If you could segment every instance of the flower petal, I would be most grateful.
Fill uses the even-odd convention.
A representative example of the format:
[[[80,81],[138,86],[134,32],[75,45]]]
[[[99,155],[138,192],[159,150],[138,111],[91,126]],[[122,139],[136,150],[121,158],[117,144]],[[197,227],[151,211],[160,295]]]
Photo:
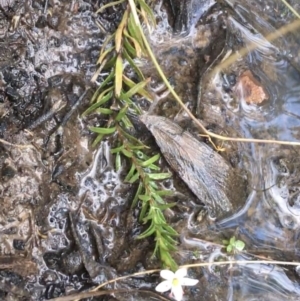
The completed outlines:
[[[186,276],[187,274],[187,269],[185,268],[182,268],[178,269],[175,273],[175,277],[179,279],[180,279]]]
[[[163,270],[160,272],[160,276],[164,279],[172,281],[174,277],[174,273],[172,271],[168,270]]]
[[[174,297],[177,301],[181,301],[183,296],[183,290],[181,286],[179,284],[178,286],[174,286],[172,287],[172,291],[171,291]]]
[[[158,292],[165,292],[171,289],[172,288],[172,284],[171,281],[166,280],[164,281],[163,281],[156,286],[155,290]]]
[[[199,281],[200,280],[188,278],[182,278],[181,281],[181,285],[186,286],[192,286],[196,285]]]

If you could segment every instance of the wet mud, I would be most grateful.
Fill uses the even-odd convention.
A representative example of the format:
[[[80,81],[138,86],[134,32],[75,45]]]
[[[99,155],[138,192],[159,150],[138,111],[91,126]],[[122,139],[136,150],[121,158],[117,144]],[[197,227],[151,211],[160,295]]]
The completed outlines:
[[[127,167],[117,173],[114,168],[114,158],[110,151],[113,141],[105,139],[97,149],[91,147],[93,136],[87,127],[105,124],[105,117],[93,115],[83,119],[80,115],[87,107],[95,87],[89,82],[95,71],[100,48],[107,34],[115,29],[122,15],[123,6],[109,9],[97,16],[94,12],[107,1],[44,1],[0,0],[0,138],[9,143],[0,142],[0,300],[46,300],[90,289],[100,283],[128,273],[159,267],[159,261],[152,256],[154,242],[150,239],[142,241],[135,239],[145,229],[138,221],[139,209],[131,210],[130,206],[137,187],[123,182]],[[279,1],[269,1],[265,15],[260,14],[262,4],[245,1],[168,1],[153,4],[159,25],[149,38],[161,65],[175,89],[187,105],[209,130],[225,136],[298,141],[300,137],[299,98],[299,38],[296,30],[273,41],[268,41],[263,37],[296,19]],[[171,179],[162,181],[161,188],[175,191],[170,200],[178,205],[166,212],[169,222],[180,233],[178,251],[173,254],[178,264],[206,261],[264,258],[295,261],[299,256],[299,148],[290,146],[237,143],[214,141],[223,151],[216,155],[248,185],[242,192],[235,189],[235,180],[230,180],[235,207],[231,207],[224,218],[212,219],[204,199],[194,194],[175,171]],[[300,300],[299,268],[287,268],[266,264],[200,268],[190,270],[190,276],[200,280],[198,285],[186,291],[185,298],[189,300]],[[200,140],[204,147],[217,154],[212,145],[205,137],[200,137],[196,127],[170,96],[163,93],[160,88],[161,81],[151,66],[146,63],[142,70],[152,76],[151,89],[158,103],[151,113],[166,117]],[[153,290],[159,279],[158,275],[138,277],[111,285],[115,289],[149,289],[149,294],[143,292],[94,297],[85,300],[147,300],[151,297],[161,299]],[[245,242],[247,252],[236,254],[226,254],[221,241],[234,235]],[[223,64],[231,53],[240,53],[252,43],[258,46],[228,65]],[[173,172],[172,168],[162,158],[161,163],[165,170]],[[139,133],[142,139],[152,139],[144,131]],[[153,149],[159,149],[152,138]],[[98,77],[99,83],[105,75]],[[96,25],[101,22],[102,30]]]

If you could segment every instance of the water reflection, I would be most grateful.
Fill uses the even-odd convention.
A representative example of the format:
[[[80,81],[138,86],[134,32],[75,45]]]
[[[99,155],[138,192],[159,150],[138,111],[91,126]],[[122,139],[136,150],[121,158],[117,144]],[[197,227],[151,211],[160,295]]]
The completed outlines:
[[[251,10],[251,4],[240,1],[227,1],[234,7],[240,18],[229,17],[227,42],[223,54],[213,72],[206,73],[198,100],[198,112],[203,113],[200,117],[213,123],[218,118],[212,119],[209,115],[209,106],[219,107],[213,112],[219,112],[221,120],[226,115],[226,126],[232,135],[262,139],[299,141],[300,118],[300,73],[286,56],[287,40],[283,37],[271,43],[262,36],[274,30],[274,19],[255,15]],[[220,243],[223,235],[238,235],[254,253],[286,260],[295,260],[299,250],[298,241],[300,229],[300,193],[299,149],[291,146],[252,144],[238,148],[242,155],[244,168],[248,169],[251,192],[246,200],[241,200],[245,206],[230,217],[217,222],[216,227],[190,227],[190,234],[182,234],[181,241],[187,247],[196,247],[204,252],[209,248],[201,239],[213,240],[218,234]],[[300,288],[294,279],[295,275],[286,273],[285,269],[270,265],[253,264],[231,268],[230,273],[226,300],[300,300]],[[226,53],[240,54],[243,48],[254,44],[256,48],[243,57],[237,55],[237,61],[226,67]],[[236,75],[236,84],[228,87],[225,78],[232,75]],[[224,252],[219,253],[214,250],[218,257],[227,256]],[[255,89],[256,93],[253,98],[248,97]],[[252,10],[255,11],[260,4]]]

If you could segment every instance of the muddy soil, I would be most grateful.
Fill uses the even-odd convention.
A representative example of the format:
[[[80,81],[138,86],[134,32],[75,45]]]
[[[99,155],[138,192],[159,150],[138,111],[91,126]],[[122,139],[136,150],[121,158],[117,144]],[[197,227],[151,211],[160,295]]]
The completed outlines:
[[[121,17],[122,7],[109,9],[99,16],[94,13],[100,6],[110,1],[82,1],[0,0],[0,139],[0,201],[0,300],[45,300],[83,291],[107,280],[129,273],[159,267],[159,262],[151,257],[153,250],[153,240],[135,240],[144,227],[137,222],[138,209],[131,211],[130,206],[136,187],[123,183],[124,171],[114,171],[114,157],[109,153],[113,141],[107,139],[96,150],[91,147],[92,135],[88,129],[89,125],[103,125],[106,119],[97,115],[83,120],[80,115],[87,107],[95,87],[90,84],[101,45],[108,33],[113,31]],[[299,38],[296,31],[271,42],[262,37],[295,19],[279,0],[269,2],[262,16],[260,12],[266,1],[255,4],[240,0],[217,3],[207,0],[200,6],[194,1],[187,1],[188,6],[181,6],[180,2],[169,0],[162,3],[158,0],[154,6],[159,25],[150,38],[154,50],[167,76],[187,105],[211,131],[225,135],[298,141],[300,137],[299,98]],[[246,195],[239,196],[239,209],[223,220],[211,220],[204,205],[174,172],[172,179],[161,182],[162,188],[175,191],[171,201],[178,203],[175,208],[167,212],[169,221],[180,234],[178,253],[173,254],[178,264],[226,259],[254,259],[258,256],[281,260],[297,260],[299,253],[299,148],[290,146],[214,142],[226,150],[220,154],[248,185]],[[190,276],[200,280],[198,285],[186,291],[185,300],[300,300],[299,269],[285,269],[272,265],[255,264],[232,267],[214,267],[190,270]],[[115,295],[111,297],[88,298],[85,300],[148,300],[150,295],[159,300],[153,289],[160,279],[157,275],[127,280],[110,288],[147,288],[149,293]],[[158,103],[153,113],[168,117],[196,136],[199,132],[171,97],[167,96]],[[247,253],[227,255],[221,241],[234,235],[245,242]],[[222,64],[230,54],[239,52],[254,42],[258,47],[229,65]],[[142,69],[152,75],[152,91],[161,83],[151,65],[145,65]],[[162,159],[163,169],[173,171]],[[197,9],[197,14],[191,14],[191,9]],[[100,22],[105,32],[95,23]],[[153,149],[158,149],[152,138]]]

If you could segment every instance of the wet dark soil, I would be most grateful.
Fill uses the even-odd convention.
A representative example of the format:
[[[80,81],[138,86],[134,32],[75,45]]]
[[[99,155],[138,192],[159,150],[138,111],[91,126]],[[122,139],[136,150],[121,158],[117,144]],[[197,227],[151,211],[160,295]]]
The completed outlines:
[[[110,139],[103,141],[98,149],[91,148],[92,136],[87,126],[105,124],[105,118],[94,115],[83,120],[80,115],[87,107],[95,87],[89,82],[95,71],[100,48],[106,36],[115,29],[122,15],[123,6],[108,9],[99,16],[94,12],[107,1],[74,0],[70,1],[0,0],[0,138],[8,142],[0,145],[0,300],[45,300],[85,290],[105,281],[128,273],[159,267],[159,260],[151,258],[154,243],[151,239],[142,241],[136,239],[144,227],[138,223],[139,210],[129,208],[137,187],[123,182],[125,170],[116,173],[110,148],[113,143]],[[222,135],[298,141],[300,137],[299,98],[299,41],[297,32],[292,32],[272,42],[265,41],[264,36],[296,19],[279,0],[253,3],[248,1],[185,1],[168,0],[154,5],[159,27],[149,37],[161,65],[178,94],[209,130]],[[169,221],[180,234],[178,251],[173,254],[179,264],[227,259],[254,259],[259,256],[280,260],[299,260],[299,148],[290,146],[214,142],[225,150],[219,154],[247,185],[243,194],[233,191],[239,204],[225,219],[212,220],[203,202],[194,195],[175,172],[172,178],[161,182],[162,188],[175,191],[171,201],[178,203],[175,208],[166,212]],[[190,271],[190,276],[200,280],[199,285],[188,290],[185,299],[190,300],[300,300],[299,272],[297,268],[284,269],[273,265],[254,264],[231,267],[196,268]],[[197,137],[199,132],[171,97],[167,96],[160,101],[152,113],[166,116]],[[248,69],[268,96],[259,103],[249,103],[242,92],[235,87]],[[153,290],[159,279],[157,275],[127,280],[110,288],[145,288]],[[221,241],[234,235],[245,242],[247,253],[226,255]],[[149,300],[149,295],[143,293],[92,298],[85,300]],[[158,99],[161,95],[156,88],[162,83],[150,64],[143,65],[144,72],[152,75],[151,89]],[[254,42],[258,47],[229,65],[223,64],[230,54],[239,52]],[[173,171],[162,158],[161,164],[165,170]],[[212,149],[212,145],[204,138],[198,137]],[[152,138],[153,149],[159,150]],[[97,81],[101,81],[105,74],[101,74]],[[96,25],[101,22],[102,30]]]

